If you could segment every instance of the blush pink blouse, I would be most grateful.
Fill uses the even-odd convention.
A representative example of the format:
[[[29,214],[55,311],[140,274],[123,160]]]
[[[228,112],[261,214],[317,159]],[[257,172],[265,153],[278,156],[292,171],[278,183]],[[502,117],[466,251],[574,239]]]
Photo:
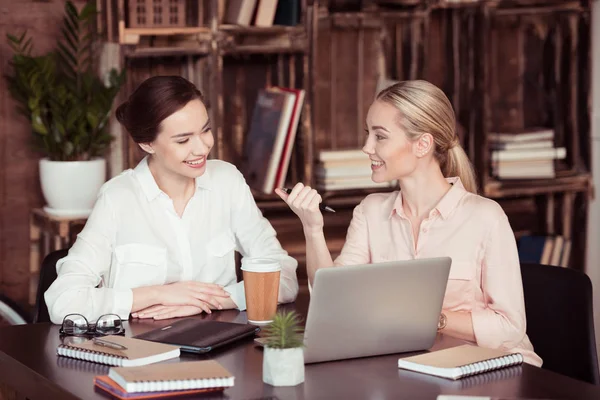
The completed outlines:
[[[526,362],[538,366],[542,364],[541,358],[535,354],[526,333],[526,321],[520,267],[515,238],[506,215],[497,202],[466,191],[460,179],[456,177],[447,179],[453,185],[422,223],[416,244],[413,236],[411,223],[403,211],[401,192],[370,194],[355,208],[344,246],[334,265],[351,265],[400,260],[448,256],[453,259],[443,305],[443,310],[470,312],[477,345],[522,353]]]

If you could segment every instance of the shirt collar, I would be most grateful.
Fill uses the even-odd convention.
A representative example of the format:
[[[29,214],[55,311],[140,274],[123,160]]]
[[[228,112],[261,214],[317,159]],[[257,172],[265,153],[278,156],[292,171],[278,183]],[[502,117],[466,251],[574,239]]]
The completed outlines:
[[[446,179],[452,186],[448,192],[441,199],[431,212],[430,215],[435,211],[439,212],[439,213],[445,220],[457,206],[462,197],[467,193],[459,177],[451,177]],[[400,216],[407,218],[403,208],[402,192],[399,191],[389,215],[390,219],[395,212]]]
[[[141,186],[142,190],[149,201],[156,199],[161,193],[164,193],[157,184],[148,166],[148,156],[145,156],[139,163],[134,170],[136,176]],[[208,165],[208,160],[207,162],[207,166],[204,173],[200,176],[195,178],[195,182],[196,188],[210,189],[210,177]]]

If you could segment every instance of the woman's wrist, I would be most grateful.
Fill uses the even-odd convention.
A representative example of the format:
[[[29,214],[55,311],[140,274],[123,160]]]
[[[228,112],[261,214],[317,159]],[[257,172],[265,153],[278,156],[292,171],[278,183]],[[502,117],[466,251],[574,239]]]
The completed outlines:
[[[303,231],[305,235],[306,238],[312,238],[322,236],[324,235],[323,228],[323,226],[312,227],[303,225]]]

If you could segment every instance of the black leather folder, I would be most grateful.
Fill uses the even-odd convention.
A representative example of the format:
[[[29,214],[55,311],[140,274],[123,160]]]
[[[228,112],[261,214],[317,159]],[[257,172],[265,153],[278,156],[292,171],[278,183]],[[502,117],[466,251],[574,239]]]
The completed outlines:
[[[205,353],[222,346],[247,337],[253,336],[260,331],[259,327],[252,325],[190,318],[186,318],[175,322],[162,328],[157,329],[135,336],[135,338],[180,346],[181,351],[196,353]]]

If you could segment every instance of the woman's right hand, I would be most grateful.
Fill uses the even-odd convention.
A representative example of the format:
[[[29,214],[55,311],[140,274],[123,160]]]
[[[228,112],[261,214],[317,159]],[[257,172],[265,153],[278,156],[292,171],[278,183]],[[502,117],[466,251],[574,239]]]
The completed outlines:
[[[209,314],[211,313],[210,308],[217,309],[222,309],[219,299],[229,298],[230,294],[220,285],[211,283],[205,283],[194,281],[182,281],[156,287],[159,293],[159,303],[166,306],[177,305],[190,305],[200,308]]]
[[[295,214],[299,216],[304,229],[305,233],[309,233],[318,231],[322,231],[324,224],[323,216],[319,208],[322,198],[315,189],[313,189],[309,186],[305,186],[301,183],[297,183],[294,187],[289,195],[279,188],[275,189],[275,192],[285,201]]]

